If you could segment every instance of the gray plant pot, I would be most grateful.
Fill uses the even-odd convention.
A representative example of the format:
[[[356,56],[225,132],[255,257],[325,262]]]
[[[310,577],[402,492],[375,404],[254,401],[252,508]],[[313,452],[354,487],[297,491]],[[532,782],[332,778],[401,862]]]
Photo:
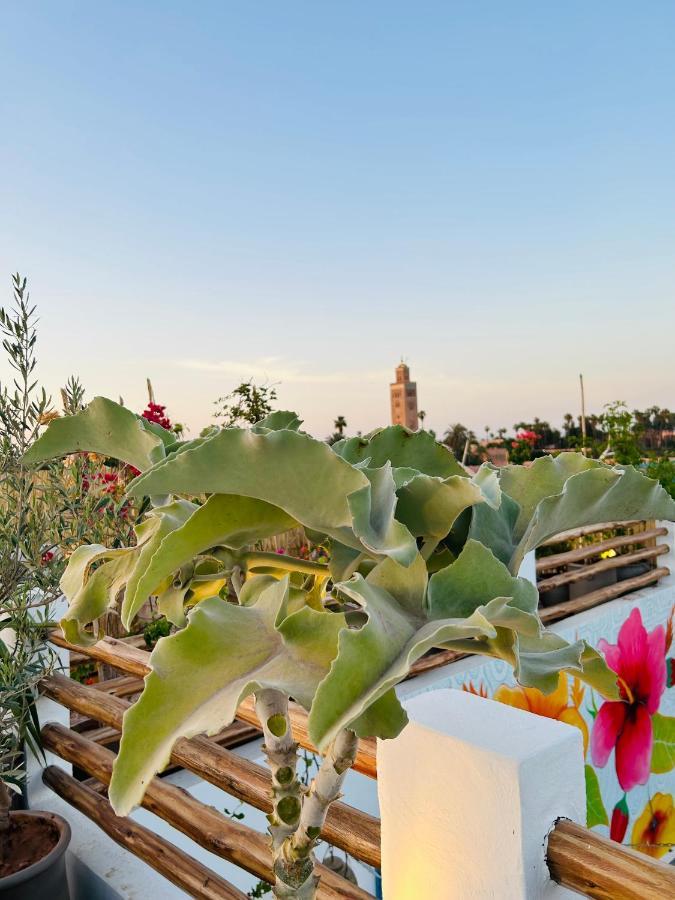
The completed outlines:
[[[554,606],[569,600],[569,585],[565,584],[562,584],[548,591],[545,591],[540,594],[540,604],[544,607],[549,607]]]
[[[649,562],[645,560],[628,564],[617,569],[617,581],[624,581],[647,573],[651,567]]]
[[[617,569],[609,569],[604,571],[572,583],[569,586],[569,599],[572,600],[614,584],[617,582]],[[570,570],[576,570],[586,568],[583,564],[572,563],[569,567]]]
[[[56,844],[46,855],[36,862],[8,876],[0,877],[0,897],[4,900],[64,900],[71,900],[67,881],[65,852],[70,842],[71,830],[67,821],[57,814],[46,812],[29,810],[10,812],[10,820],[15,823],[26,823],[31,819],[40,819],[48,821],[55,826],[60,834]]]

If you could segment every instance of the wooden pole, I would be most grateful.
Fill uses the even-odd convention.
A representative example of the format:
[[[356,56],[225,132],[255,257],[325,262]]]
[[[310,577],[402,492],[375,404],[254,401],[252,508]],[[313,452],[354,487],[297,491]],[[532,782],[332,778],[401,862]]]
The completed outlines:
[[[202,735],[190,739],[180,738],[172,748],[171,763],[187,769],[217,787],[265,812],[271,812],[271,778],[269,770],[223,748]],[[338,802],[331,805],[322,834],[326,841],[346,851],[356,858],[377,868],[381,865],[380,839],[380,824],[378,819],[343,803]],[[41,685],[46,696],[66,707],[104,723],[117,733],[122,727],[122,717],[131,704],[125,700],[80,684],[57,672],[44,678]],[[91,734],[84,734],[88,739],[92,740]]]
[[[186,791],[154,776],[149,782],[142,802],[142,806],[172,825],[209,851],[235,864],[270,883],[274,880],[269,842],[266,836],[220,813],[215,809],[199,802]],[[105,785],[110,783],[115,754],[58,724],[47,724],[41,730],[44,746],[62,758],[80,767]],[[320,878],[318,896],[322,900],[371,900],[371,895],[347,881],[319,863],[315,871]]]
[[[145,862],[174,884],[192,896],[201,900],[246,900],[246,895],[217,874],[194,859],[173,844],[159,837],[152,831],[128,818],[118,818],[106,800],[56,766],[49,766],[43,772],[43,781],[63,799],[86,816],[118,844]]]
[[[148,394],[149,402],[150,403],[154,404],[155,402],[154,392],[150,378],[146,378]]]
[[[548,837],[547,858],[550,873],[554,881],[583,895],[598,900],[663,900],[668,897],[675,897],[675,868],[655,860],[630,848],[603,837],[569,820],[560,820]]]
[[[127,673],[136,675],[142,678],[150,672],[149,658],[150,654],[146,651],[130,646],[123,641],[107,637],[86,648],[69,643],[60,630],[52,630],[49,640],[58,646],[84,654],[90,658],[109,662],[116,668]],[[360,740],[358,753],[353,769],[371,777],[376,778],[376,742],[372,737]],[[292,703],[290,707],[291,722],[295,739],[303,747],[313,752],[319,752],[310,740],[308,733],[308,714],[296,704]],[[254,706],[253,697],[248,697],[237,709],[237,718],[259,727],[259,723]]]
[[[585,397],[583,376],[581,373],[579,376],[580,381],[581,399],[581,421],[582,443],[582,453],[587,456],[586,441],[586,426],[585,403]]]

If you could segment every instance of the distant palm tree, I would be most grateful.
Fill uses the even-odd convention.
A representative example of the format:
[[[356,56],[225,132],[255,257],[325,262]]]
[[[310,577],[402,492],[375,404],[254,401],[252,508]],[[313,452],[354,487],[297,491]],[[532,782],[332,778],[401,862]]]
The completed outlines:
[[[334,424],[335,431],[340,438],[344,437],[343,436],[344,431],[346,428],[348,423],[344,417],[340,415],[335,419]]]
[[[450,424],[443,437],[443,443],[451,449],[457,459],[461,460],[468,441],[475,440],[475,434],[461,423]]]
[[[418,419],[420,420],[420,424],[421,430],[424,430],[424,420],[426,416],[426,412],[424,410],[420,410],[418,413]]]

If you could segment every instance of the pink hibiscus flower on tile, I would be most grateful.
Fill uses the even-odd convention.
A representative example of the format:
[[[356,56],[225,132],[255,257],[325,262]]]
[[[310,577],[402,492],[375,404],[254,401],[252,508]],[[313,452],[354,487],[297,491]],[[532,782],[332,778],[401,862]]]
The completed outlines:
[[[600,768],[606,764],[612,749],[615,749],[615,764],[618,780],[623,790],[627,792],[637,785],[646,783],[649,777],[653,743],[652,715],[657,712],[666,683],[665,632],[663,626],[658,626],[650,634],[645,629],[639,609],[634,608],[620,629],[617,644],[613,645],[601,640],[598,645],[609,667],[617,673],[621,700],[603,702],[594,723],[591,739],[592,762]]]

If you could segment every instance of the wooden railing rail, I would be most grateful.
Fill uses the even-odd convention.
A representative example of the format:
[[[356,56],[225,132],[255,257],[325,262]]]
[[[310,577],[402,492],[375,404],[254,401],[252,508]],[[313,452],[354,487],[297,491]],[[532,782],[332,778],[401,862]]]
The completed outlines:
[[[114,638],[107,637],[86,648],[77,647],[67,641],[60,630],[53,630],[50,634],[50,641],[58,646],[68,649],[76,649],[95,659],[108,663],[122,671],[142,678],[149,673],[149,651],[131,647]],[[376,740],[366,738],[359,741],[359,748],[353,768],[357,771],[370,777],[376,777]],[[296,704],[291,704],[290,715],[294,736],[299,745],[313,752],[319,752],[309,738],[306,712]],[[257,727],[259,723],[251,697],[240,705],[237,711],[237,718]]]
[[[668,531],[664,526],[632,534],[617,536],[565,552],[542,557],[536,563],[536,569],[537,573],[550,570],[559,566],[577,562],[582,562],[587,559],[609,550],[616,549],[633,544],[642,544],[652,539],[667,535]]]
[[[117,843],[145,862],[174,884],[198,900],[246,900],[246,895],[210,869],[200,863],[173,844],[161,838],[147,828],[129,819],[119,819],[114,813],[109,803],[93,790],[74,779],[57,766],[48,766],[43,772],[42,781],[64,800],[86,816]]]
[[[622,528],[645,526],[647,520],[626,520],[624,521],[612,521],[579,527],[561,532],[541,542],[540,546],[548,546],[569,540],[582,537],[601,532]]]
[[[579,825],[567,820],[560,820],[549,835],[547,849],[547,859],[551,877],[559,884],[595,900],[663,900],[668,897],[675,897],[675,869],[630,848],[607,839]]]
[[[144,807],[189,837],[205,849],[243,868],[252,874],[270,883],[273,879],[272,860],[268,840],[266,836],[220,813],[214,808],[201,803],[184,790],[155,777],[149,783],[142,802]],[[44,725],[41,733],[44,746],[61,758],[78,766],[104,784],[109,784],[115,755],[105,748],[58,724]],[[320,877],[318,897],[324,900],[370,900],[372,896],[319,863],[316,871]]]
[[[270,812],[272,807],[270,798],[271,778],[269,770],[219,746],[211,739],[201,736],[190,739],[179,739],[173,747],[171,759],[172,764],[187,769],[215,786],[265,812]],[[331,804],[322,836],[326,841],[344,850],[356,858],[378,868],[381,864],[380,839],[380,824],[378,819],[343,803]],[[126,700],[82,685],[60,674],[53,674],[42,680],[43,691],[50,698],[71,710],[76,711],[102,722],[119,733],[122,726],[122,717],[131,704]],[[83,734],[90,740],[91,734]]]
[[[549,577],[539,581],[537,585],[539,592],[545,592],[564,584],[571,584],[602,572],[628,565],[632,563],[649,559],[654,559],[669,552],[669,545],[662,544],[654,547],[649,547],[633,552],[599,560],[598,562]]]
[[[570,601],[564,601],[559,604],[540,609],[540,618],[545,624],[558,620],[594,607],[608,601],[648,586],[671,574],[667,566],[653,569],[642,575],[613,584]]]

